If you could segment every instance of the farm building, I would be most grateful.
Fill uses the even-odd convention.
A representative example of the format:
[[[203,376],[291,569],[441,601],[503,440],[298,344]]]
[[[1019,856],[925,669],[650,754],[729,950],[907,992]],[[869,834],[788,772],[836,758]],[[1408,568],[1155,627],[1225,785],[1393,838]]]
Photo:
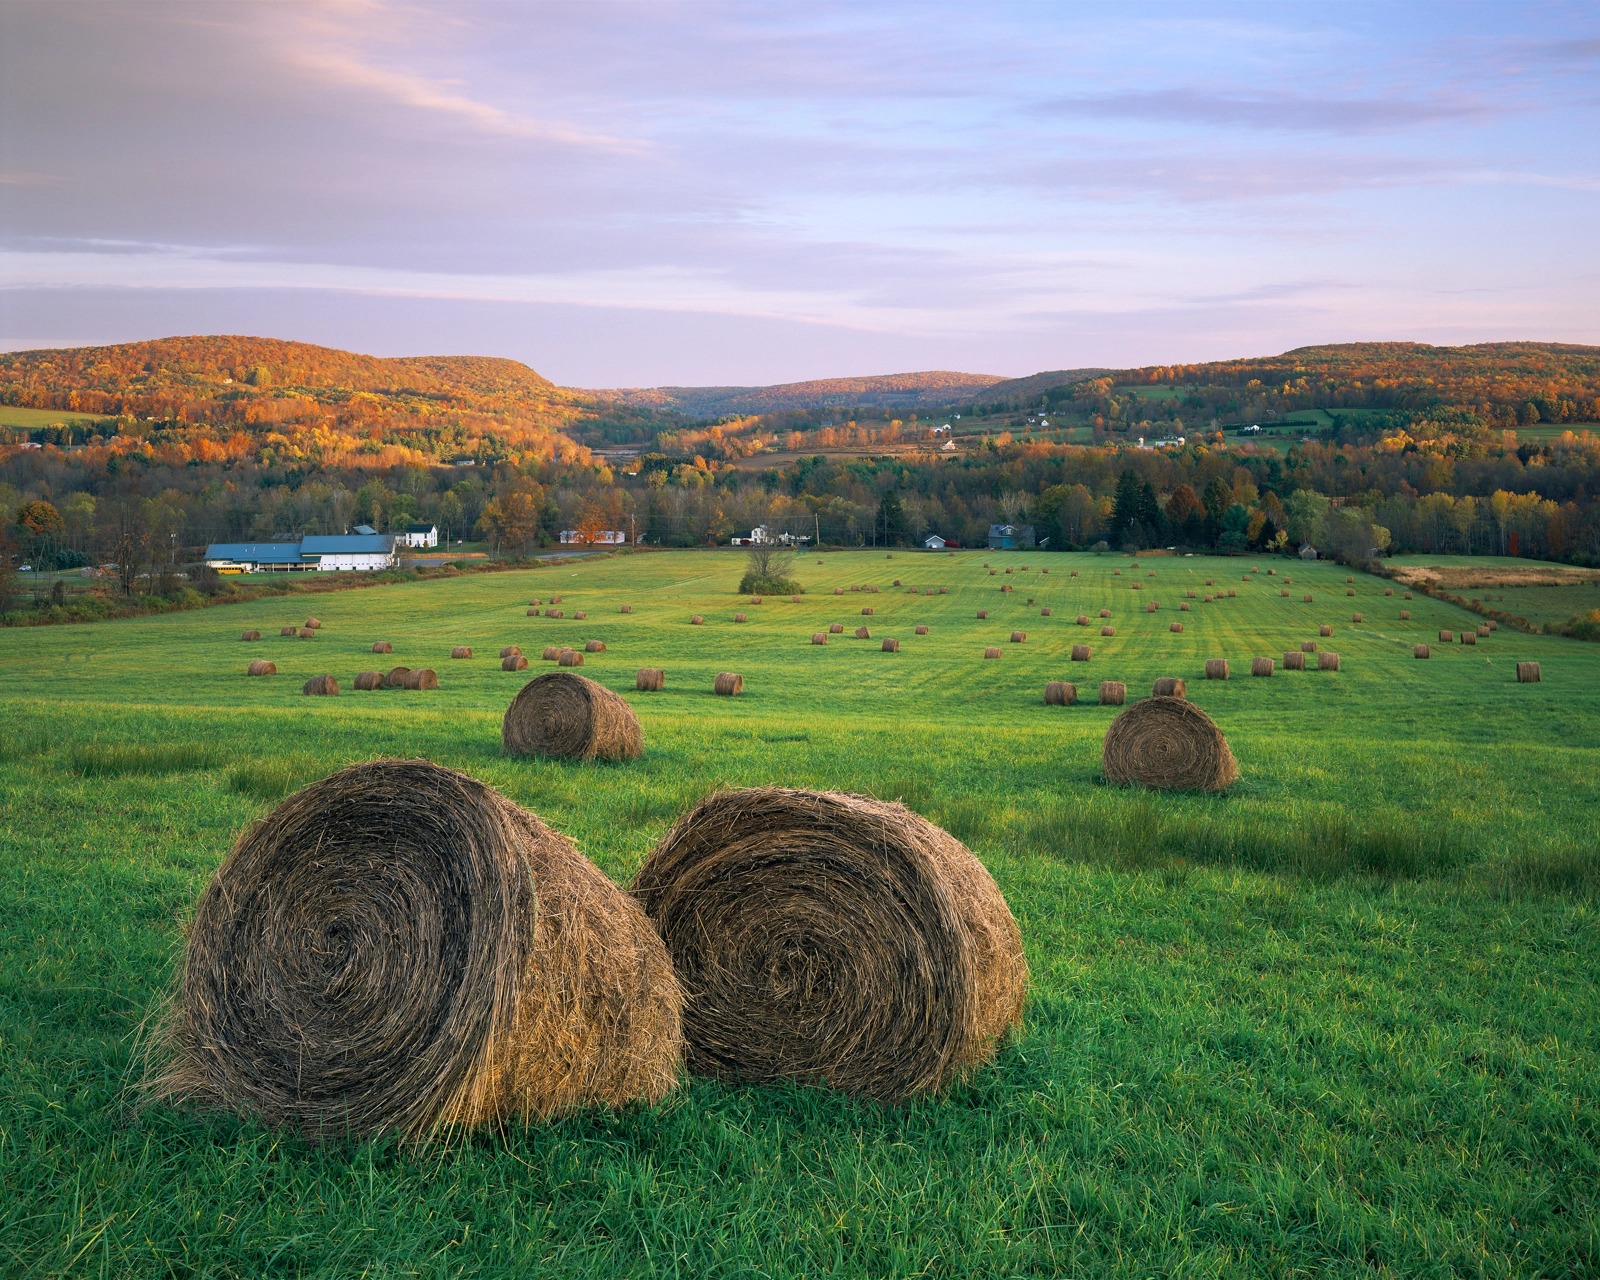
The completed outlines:
[[[1317,549],[1309,544],[1302,544],[1298,552],[1298,557],[1303,560],[1310,561],[1318,559],[1319,555]]]
[[[1034,528],[1030,525],[996,524],[990,526],[988,536],[988,546],[990,550],[1033,548],[1036,544]]]
[[[370,571],[391,568],[395,563],[395,539],[393,535],[355,533],[347,535],[306,536],[296,541],[210,544],[205,550],[205,564],[221,573],[331,571]]]
[[[600,545],[605,546],[626,545],[628,541],[627,532],[618,530],[587,530],[569,529],[560,531],[559,539],[562,545]]]
[[[923,548],[933,551],[943,550],[956,544],[937,534],[932,534],[923,540]]]
[[[397,537],[397,544],[409,548],[434,547],[438,546],[438,530],[434,524],[411,523]]]

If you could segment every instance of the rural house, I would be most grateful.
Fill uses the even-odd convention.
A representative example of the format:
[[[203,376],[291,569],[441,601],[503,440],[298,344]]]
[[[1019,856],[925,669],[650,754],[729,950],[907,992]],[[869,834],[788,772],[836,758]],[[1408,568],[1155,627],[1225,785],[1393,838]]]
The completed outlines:
[[[433,547],[438,546],[438,530],[434,524],[410,523],[402,533],[397,536],[397,543],[408,548]]]
[[[1030,525],[996,524],[990,526],[988,536],[988,546],[990,550],[1021,549],[1033,548],[1036,544],[1034,528]]]
[[[943,550],[956,544],[937,534],[932,534],[924,539],[923,544],[924,548],[933,551]]]

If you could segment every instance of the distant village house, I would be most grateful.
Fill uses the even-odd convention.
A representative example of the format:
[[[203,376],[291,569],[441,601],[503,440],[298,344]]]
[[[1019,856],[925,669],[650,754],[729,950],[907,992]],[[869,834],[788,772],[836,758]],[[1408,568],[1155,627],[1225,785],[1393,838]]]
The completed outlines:
[[[1026,549],[1036,547],[1034,527],[1030,525],[996,524],[989,527],[988,546],[990,550]]]
[[[411,548],[438,547],[438,530],[434,524],[410,523],[403,532],[397,535],[397,544]]]

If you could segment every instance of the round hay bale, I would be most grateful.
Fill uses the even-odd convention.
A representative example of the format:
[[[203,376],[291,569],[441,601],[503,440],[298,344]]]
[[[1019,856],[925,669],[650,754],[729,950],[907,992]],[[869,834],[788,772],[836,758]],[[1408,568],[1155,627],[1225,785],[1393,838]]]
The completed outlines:
[[[658,927],[689,997],[683,1016],[687,1062],[697,1072],[745,1084],[789,1079],[888,1101],[939,1090],[990,1059],[1007,1031],[1019,1021],[1028,979],[1019,930],[993,879],[964,844],[902,806],[853,795],[765,787],[714,795],[678,822],[640,871],[631,890]]]
[[[898,587],[902,586],[902,580],[898,578],[895,578],[892,583],[893,586]]]
[[[1541,670],[1539,662],[1517,662],[1516,667],[1516,679],[1518,683],[1536,683],[1541,682]]]
[[[1290,596],[1291,592],[1286,588],[1280,591],[1280,596],[1286,598]]]
[[[1409,621],[1411,618],[1411,613],[1407,610],[1400,610],[1398,616],[1399,620],[1404,621]]]
[[[919,624],[914,629],[914,634],[918,636],[924,636],[929,634],[929,630],[928,626]]]
[[[502,647],[499,653],[499,657],[503,659],[510,656],[520,656],[522,653],[520,646],[514,645]]]
[[[1026,643],[1026,633],[1021,631],[1014,631],[1010,634],[1009,641],[1012,643]]]
[[[1476,633],[1479,638],[1487,638],[1490,634],[1490,628],[1485,624],[1480,624],[1476,629]]]
[[[1301,653],[1314,653],[1318,651],[1318,643],[1315,641],[1303,641],[1300,646]]]
[[[1004,571],[1006,575],[1011,575],[1013,572],[1013,568],[1007,567]]]
[[[1231,588],[1227,590],[1226,594],[1228,598],[1236,598],[1236,589]]]
[[[624,604],[619,607],[619,612],[622,614],[631,614],[633,610],[632,606],[628,604]],[[753,601],[755,603],[760,603],[760,599],[758,598]]]
[[[1086,615],[1078,615],[1076,619],[1076,625],[1083,626],[1087,626],[1091,625],[1090,618]]]
[[[844,631],[844,625],[840,623],[833,623],[828,627],[829,634],[842,634]]]
[[[840,587],[836,587],[832,590],[834,595],[840,595],[844,594],[844,589]]]
[[[1100,628],[1100,635],[1103,637],[1114,637],[1116,633],[1114,626],[1107,626]]]
[[[938,594],[943,595],[948,594],[948,588],[942,586],[938,588]]]
[[[1180,622],[1173,622],[1169,624],[1169,632],[1175,634],[1182,633],[1184,629],[1184,624]]]
[[[305,622],[303,626],[314,631],[320,629],[323,625],[321,621],[314,617],[310,617]]]
[[[557,605],[563,603],[563,597],[559,595],[553,595],[550,598],[550,603]]]
[[[811,640],[812,645],[827,645],[827,633],[819,631],[812,633]]]
[[[874,607],[863,607],[860,612],[862,616],[870,616],[874,615],[875,611]]]
[[[1040,610],[1040,616],[1045,617],[1051,616],[1051,607],[1042,607]]]
[[[1333,636],[1333,626],[1326,624],[1319,626],[1319,636],[1326,638]]]
[[[1353,597],[1358,593],[1352,588],[1346,590],[1347,597]]]
[[[251,677],[263,677],[277,674],[276,664],[270,661],[257,659],[252,661],[248,664],[246,674]]]
[[[1087,662],[1092,660],[1092,650],[1089,645],[1077,644],[1071,648],[1070,660],[1076,662]]]
[[[292,626],[285,626],[280,628],[280,637],[294,637],[299,635],[299,627]]]
[[[854,634],[855,638],[859,640],[870,639],[871,635],[870,629],[864,625],[857,628]]]
[[[636,691],[656,692],[664,689],[665,674],[663,669],[651,668],[641,668],[636,673]]]
[[[1203,603],[1213,603],[1213,596],[1209,594],[1203,597]]]
[[[1269,657],[1254,657],[1251,663],[1251,676],[1256,677],[1271,677],[1275,670],[1275,661]]]
[[[1351,622],[1358,624],[1363,622],[1364,618],[1362,613],[1356,612],[1351,615]]]
[[[1441,629],[1438,633],[1438,638],[1441,643],[1451,643],[1454,639],[1454,633],[1450,630]]]
[[[1414,645],[1413,654],[1414,659],[1429,659],[1431,656],[1431,650],[1429,645],[1421,643]]]
[[[1186,685],[1184,679],[1173,677],[1162,677],[1155,681],[1152,690],[1152,696],[1186,698]]]
[[[1153,697],[1130,706],[1111,723],[1104,740],[1102,766],[1105,777],[1111,782],[1174,790],[1221,791],[1232,785],[1239,777],[1237,764],[1222,733],[1201,709],[1181,697]]]
[[[1130,585],[1130,590],[1137,591],[1142,590],[1142,584],[1135,582]]]
[[[241,641],[247,642],[252,641],[259,641],[262,633],[258,630],[243,630],[241,637]]]
[[[314,677],[304,683],[302,691],[305,696],[336,696],[339,692],[338,682],[334,676],[325,674],[320,676]]]
[[[1145,609],[1146,613],[1153,613],[1159,610],[1159,602],[1152,601],[1146,604]]]
[[[881,649],[885,652],[898,652],[900,648],[900,643],[898,639],[892,638],[883,638]]]
[[[1391,597],[1395,594],[1392,588],[1386,588],[1383,594],[1387,597]]]
[[[1317,670],[1322,671],[1329,671],[1338,672],[1340,668],[1340,658],[1337,653],[1329,651],[1323,651],[1318,654]]]
[[[1003,653],[998,647],[991,646],[984,648],[983,659],[990,660],[1000,659]]]
[[[401,689],[405,688],[405,681],[411,669],[404,666],[398,666],[393,668],[385,675],[383,683],[384,687]]]
[[[582,652],[569,648],[563,648],[557,660],[558,667],[578,667],[584,665],[584,656]]]
[[[1112,617],[1110,609],[1101,609],[1098,616],[1103,619]]]
[[[1187,602],[1181,602],[1179,608],[1181,612],[1187,612],[1191,611],[1191,605]]]
[[[420,691],[437,690],[439,686],[437,674],[432,668],[409,669],[404,678],[404,689],[411,691]]]
[[[1356,580],[1351,576],[1347,576],[1345,580],[1347,584],[1348,583],[1352,583]]]
[[[161,1025],[147,1088],[157,1097],[239,1112],[310,1137],[393,1133],[412,1140],[518,1119],[545,1118],[582,1106],[658,1101],[674,1087],[682,1048],[682,996],[664,947],[642,911],[557,832],[476,780],[425,761],[384,760],[351,766],[291,796],[240,838],[201,896],[186,944],[176,999]]]
[[[383,688],[385,678],[383,673],[375,671],[360,672],[355,678],[354,687],[356,691],[373,691]]]
[[[541,655],[541,660],[546,661],[557,661],[562,651],[562,646],[544,646]]]
[[[510,702],[502,721],[502,748],[507,755],[584,760],[633,760],[643,753],[642,731],[634,711],[620,695],[585,677],[560,671],[546,673],[528,682]]]
[[[791,595],[790,599],[791,603],[797,604],[802,602],[802,597],[799,595]]]
[[[299,638],[306,639],[312,639],[316,637],[317,631],[311,628],[300,628],[297,634]]]
[[[575,620],[586,620],[587,616],[586,611],[580,610],[576,610],[573,615]]]
[[[1192,600],[1198,597],[1195,590],[1188,590],[1186,593],[1186,598]]]
[[[1305,653],[1298,650],[1293,651],[1286,651],[1283,655],[1283,668],[1287,671],[1303,671],[1305,667]]]
[[[1314,598],[1311,593],[1305,593],[1302,598],[1303,603],[1314,603]]]
[[[1413,599],[1413,593],[1409,591],[1403,592],[1403,600],[1409,601]]]
[[[1207,680],[1228,680],[1230,676],[1229,664],[1227,660],[1221,659],[1209,659],[1204,663],[1204,675]]]
[[[564,611],[553,608],[547,608],[545,611],[545,617],[557,619],[564,617]]]
[[[1475,646],[1478,638],[1475,630],[1464,630],[1459,635],[1460,644],[1468,646]]]
[[[532,598],[528,601],[528,605],[536,607],[539,606],[544,602],[539,598]]]
[[[456,646],[451,649],[450,657],[453,659],[470,659],[472,656],[472,650],[470,646]]]
[[[990,613],[986,610],[978,610],[975,615],[978,620],[986,620]]]
[[[1013,591],[1013,587],[1009,584],[1005,584],[1000,587],[1001,593],[1009,593]]]
[[[714,679],[713,692],[719,696],[737,696],[742,693],[743,683],[741,674],[724,672],[716,675]]]
[[[530,617],[537,617],[540,613],[540,609],[531,607],[526,610],[525,616]]]
[[[1485,624],[1491,632],[1498,631],[1498,622],[1492,619]]]
[[[1121,576],[1121,569],[1113,569],[1113,576]]]
[[[1099,705],[1124,705],[1126,701],[1126,687],[1124,683],[1119,681],[1103,681],[1099,688]]]
[[[595,640],[589,640],[584,647],[585,652],[592,653],[597,653],[606,651],[606,646],[603,641]]]
[[[696,614],[691,617],[690,621],[690,625],[695,626],[700,626],[704,624],[703,616]]]
[[[377,641],[372,644],[371,648],[371,652],[376,653],[393,653],[393,643],[386,641]]]
[[[1276,568],[1269,568],[1267,572],[1270,577],[1276,575]],[[1259,571],[1258,567],[1253,567],[1251,572],[1254,573]]]
[[[747,615],[741,612],[733,614],[733,623],[743,623],[747,622]]]
[[[998,571],[991,569],[989,572],[989,576],[997,576]]]
[[[501,659],[501,670],[509,672],[523,671],[528,668],[528,660],[521,653],[507,655]]]
[[[1044,705],[1051,706],[1070,706],[1076,702],[1077,692],[1075,685],[1069,682],[1052,681],[1047,683],[1044,692]]]

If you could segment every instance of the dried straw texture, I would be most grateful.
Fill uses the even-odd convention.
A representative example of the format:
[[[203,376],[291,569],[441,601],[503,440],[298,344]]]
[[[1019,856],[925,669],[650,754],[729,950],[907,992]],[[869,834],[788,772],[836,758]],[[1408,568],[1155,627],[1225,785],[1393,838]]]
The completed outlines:
[[[1476,629],[1476,633],[1479,638],[1486,638],[1491,634],[1490,627],[1486,624],[1480,624]]]
[[[1347,597],[1353,597],[1358,593],[1352,588],[1346,590]]]
[[[1070,660],[1076,662],[1089,662],[1092,658],[1092,650],[1090,646],[1081,644],[1072,645]]]
[[[509,654],[501,659],[501,670],[509,672],[523,671],[528,668],[528,660],[523,655],[519,654]]]
[[[1362,613],[1356,612],[1351,615],[1351,619],[1352,623],[1362,623],[1364,619]]]
[[[578,610],[573,615],[575,620],[586,620],[587,616],[586,611]]]
[[[1313,595],[1308,593],[1303,595],[1302,599],[1304,603],[1313,603],[1314,599]]]
[[[746,613],[739,612],[734,615],[732,619],[734,623],[746,623],[748,619]]]
[[[1284,651],[1282,665],[1285,671],[1305,671],[1305,655],[1303,651],[1296,650],[1294,651]]]
[[[1086,626],[1090,625],[1090,618],[1086,615],[1078,615],[1076,619],[1076,625],[1082,626]]]
[[[564,672],[548,672],[532,680],[514,697],[503,718],[502,741],[505,753],[515,756],[531,755],[582,760],[632,760],[642,755],[643,739],[639,722],[631,707],[617,694],[588,678]]]
[[[604,642],[597,640],[591,640],[585,644],[585,652],[592,653],[604,652],[606,649]]]
[[[261,677],[275,675],[277,671],[276,664],[270,661],[260,660],[253,660],[248,665],[246,675],[253,677]]]
[[[1159,603],[1153,601],[1146,604],[1145,609],[1146,613],[1151,613],[1156,612],[1159,608]]]
[[[1318,643],[1315,641],[1303,641],[1300,646],[1301,653],[1313,653],[1318,651]]]
[[[996,660],[1002,658],[1002,651],[997,647],[990,646],[985,648],[983,655],[984,660]]]
[[[1477,632],[1472,630],[1460,632],[1459,639],[1461,644],[1469,646],[1475,646],[1477,639]]]
[[[1099,617],[1103,619],[1110,618],[1112,615],[1110,609],[1103,609],[1099,611]]]
[[[1516,678],[1518,683],[1536,683],[1541,682],[1541,670],[1539,662],[1517,662],[1516,667]]]
[[[1269,657],[1254,657],[1251,663],[1251,676],[1256,677],[1271,677],[1275,671],[1275,661]]]
[[[1042,607],[1040,610],[1040,616],[1046,617],[1051,616],[1051,607]]]
[[[827,637],[828,633],[819,631],[812,633],[811,640],[811,645],[826,645],[828,641]]]
[[[405,688],[405,678],[409,675],[411,668],[403,666],[398,666],[391,669],[385,676],[384,685],[389,688]]]
[[[1317,667],[1319,671],[1332,671],[1336,672],[1340,670],[1340,657],[1336,652],[1324,651],[1319,653]]]
[[[619,606],[619,612],[622,614],[631,614],[633,610],[631,605],[626,604]],[[755,598],[754,603],[759,603],[761,602],[759,598]]]
[[[854,633],[855,638],[862,640],[871,638],[871,633],[869,628],[865,626],[859,626]]]
[[[829,625],[829,634],[842,634],[844,630],[844,624],[836,623]]]
[[[665,674],[664,669],[649,668],[641,668],[636,673],[636,690],[654,692],[664,690]]]
[[[1102,768],[1108,781],[1163,789],[1219,791],[1231,786],[1239,776],[1237,764],[1222,733],[1200,708],[1180,697],[1154,697],[1134,704],[1113,721],[1104,740]]]
[[[1386,588],[1383,594],[1387,597],[1391,597],[1395,594],[1392,588]]]
[[[280,636],[289,637],[293,637],[298,635],[299,629],[294,626],[285,626],[280,628]]]
[[[241,636],[241,641],[258,641],[262,638],[259,630],[245,630]]]
[[[437,674],[433,669],[422,668],[418,669],[410,669],[404,677],[404,689],[411,691],[420,691],[437,690],[439,686]]]
[[[336,696],[339,692],[338,682],[334,676],[325,674],[310,679],[304,683],[302,691],[305,696]]]
[[[310,617],[303,623],[304,627],[314,630],[320,629],[323,625],[321,621],[314,617]]]
[[[450,656],[453,659],[470,659],[472,656],[472,650],[470,646],[454,646],[451,651]]]
[[[544,1118],[584,1106],[661,1100],[675,1085],[680,1060],[683,997],[660,939],[636,904],[587,861],[567,839],[480,782],[427,762],[390,760],[354,765],[293,795],[241,837],[202,895],[189,933],[176,997],[151,1047],[159,1066],[146,1081],[153,1096],[243,1113],[311,1137],[392,1133],[416,1140],[515,1119]]]
[[[703,625],[704,621],[703,616],[699,615],[693,615],[690,620],[690,625],[697,626]]]
[[[743,683],[742,674],[723,672],[716,675],[714,679],[713,692],[719,696],[737,696],[742,693]]]
[[[1414,645],[1413,655],[1415,659],[1427,659],[1431,657],[1431,650],[1428,644],[1419,644]]]
[[[1114,627],[1108,625],[1101,628],[1100,633],[1101,637],[1113,637],[1116,633]]]
[[[568,648],[563,648],[557,660],[559,667],[576,667],[584,665],[584,657],[581,652]]]
[[[1403,592],[1403,599],[1409,601],[1413,599],[1413,593],[1409,591]]]
[[[929,634],[929,628],[925,625],[918,624],[914,629],[914,634],[918,636],[924,636]]]
[[[1205,662],[1204,675],[1207,680],[1228,680],[1230,676],[1228,660],[1218,659],[1212,659]]]
[[[1441,629],[1438,633],[1438,638],[1441,643],[1451,643],[1454,639],[1453,631]]]
[[[1152,690],[1152,696],[1186,698],[1186,685],[1183,679],[1172,677],[1162,677],[1155,681]]]
[[[860,610],[862,616],[870,616],[874,615],[875,611],[873,607],[865,607]]]
[[[371,648],[371,652],[376,653],[390,653],[394,650],[391,642],[383,641],[377,641],[372,644]]]
[[[852,795],[765,787],[712,796],[679,821],[639,871],[632,890],[658,927],[689,999],[683,1013],[686,1053],[691,1070],[738,1082],[793,1080],[889,1101],[937,1091],[990,1059],[1007,1032],[1020,1021],[1028,977],[1019,930],[999,889],[971,851],[946,832],[899,805]]]
[[[1187,612],[1191,611],[1191,607],[1189,603],[1185,602],[1181,602],[1179,608],[1181,612]]]
[[[511,645],[502,648],[499,653],[499,657],[503,659],[512,656],[519,656],[523,653],[519,645]]]
[[[354,689],[358,691],[374,691],[383,688],[384,677],[382,673],[374,671],[365,671],[357,674],[354,681]]]
[[[539,609],[535,608],[528,608],[526,611],[526,617],[535,617],[539,616]]]
[[[1333,626],[1324,624],[1319,627],[1319,635],[1322,637],[1331,637],[1333,634]]]
[[[883,652],[898,652],[900,648],[900,643],[898,639],[894,638],[884,638],[882,642],[881,648]]]
[[[975,615],[978,620],[986,620],[989,616],[988,610],[978,610]]]
[[[1013,631],[1009,638],[1011,643],[1026,643],[1026,633],[1021,631]]]
[[[316,637],[317,632],[314,628],[305,627],[298,631],[298,637],[304,639],[311,639]]]
[[[546,646],[542,651],[541,656],[541,660],[546,661],[557,661],[562,651],[562,646]]]
[[[1115,681],[1106,681],[1101,683],[1099,691],[1099,705],[1124,705],[1126,701],[1126,687],[1123,682]]]
[[[1048,706],[1070,706],[1076,702],[1077,692],[1075,685],[1069,682],[1056,681],[1047,683],[1044,692],[1044,704]]]
[[[1174,634],[1183,632],[1184,628],[1184,624],[1177,622],[1169,623],[1169,632]]]

